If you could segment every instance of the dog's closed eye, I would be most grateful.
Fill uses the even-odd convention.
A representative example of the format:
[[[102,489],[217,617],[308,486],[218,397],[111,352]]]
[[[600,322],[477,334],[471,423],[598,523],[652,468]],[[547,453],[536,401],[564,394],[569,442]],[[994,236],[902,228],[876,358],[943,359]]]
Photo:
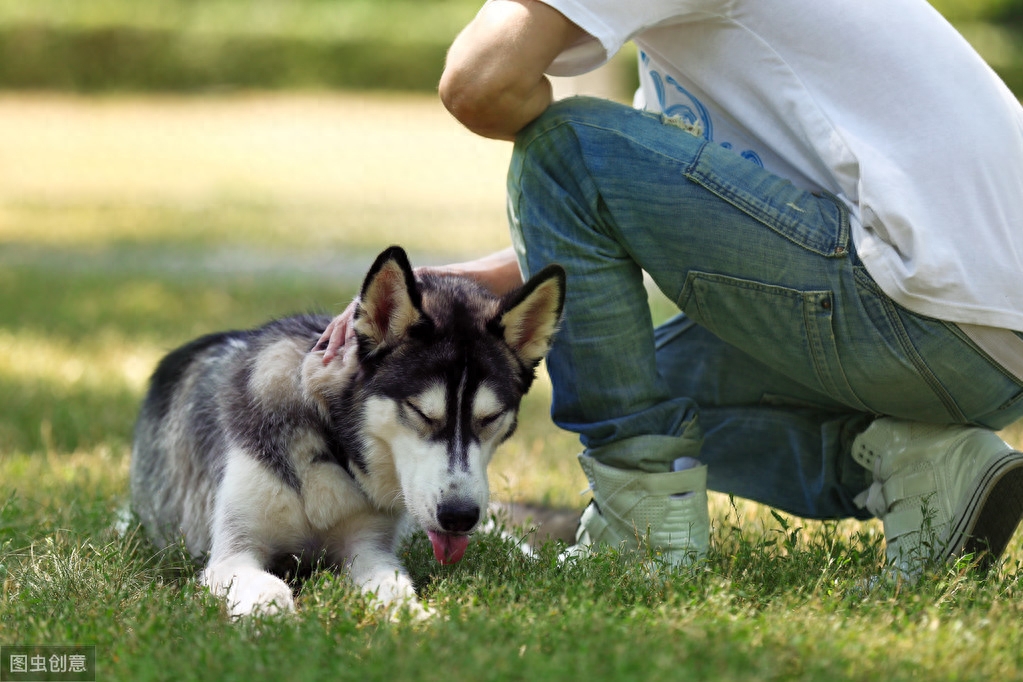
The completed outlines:
[[[433,416],[427,413],[427,408],[421,406],[410,400],[406,400],[403,404],[407,413],[410,413],[413,418],[424,426],[431,430],[439,428],[442,424],[443,418],[439,416]]]
[[[504,412],[498,412],[490,415],[482,416],[477,418],[477,424],[479,429],[484,429],[498,421],[504,414]]]
[[[506,439],[514,429],[514,420],[506,419],[509,415],[508,411],[503,410],[501,411],[487,414],[475,418],[474,430],[478,438],[482,441],[491,439],[496,437],[500,434],[501,440]]]

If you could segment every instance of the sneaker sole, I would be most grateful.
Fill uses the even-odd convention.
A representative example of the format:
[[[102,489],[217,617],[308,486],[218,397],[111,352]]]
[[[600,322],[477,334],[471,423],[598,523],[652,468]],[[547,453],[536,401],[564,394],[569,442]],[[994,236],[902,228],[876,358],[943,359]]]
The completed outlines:
[[[1001,556],[1023,517],[1023,452],[1010,452],[998,460],[982,475],[973,495],[967,502],[951,532],[944,559],[947,560],[958,554],[972,554],[978,557],[980,565],[985,570],[991,567]]]

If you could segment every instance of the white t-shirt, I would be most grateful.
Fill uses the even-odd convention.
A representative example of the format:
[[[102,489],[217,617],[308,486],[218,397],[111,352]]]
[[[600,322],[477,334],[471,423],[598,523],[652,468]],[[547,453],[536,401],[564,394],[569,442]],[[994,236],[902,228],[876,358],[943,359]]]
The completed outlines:
[[[599,66],[631,39],[639,47],[641,88],[636,102],[645,108],[681,116],[702,128],[705,136],[809,190],[823,189],[839,196],[851,209],[855,245],[865,266],[886,294],[914,312],[967,325],[1023,330],[1023,107],[962,37],[923,0],[543,0],[593,36],[563,53],[548,71],[555,76],[576,75]]]

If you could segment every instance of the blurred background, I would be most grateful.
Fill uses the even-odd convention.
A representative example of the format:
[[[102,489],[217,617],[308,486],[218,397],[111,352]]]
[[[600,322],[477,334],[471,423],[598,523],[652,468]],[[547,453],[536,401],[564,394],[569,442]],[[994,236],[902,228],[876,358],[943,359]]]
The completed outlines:
[[[161,92],[205,92],[222,89],[279,89],[312,88],[433,92],[448,44],[482,3],[471,0],[0,0],[0,87],[11,89],[39,89],[84,92],[138,91]]]
[[[449,42],[482,3],[475,0],[0,0],[0,87],[7,89],[56,90],[83,92],[205,92],[222,89],[279,89],[312,88],[432,92]],[[933,0],[932,4],[956,26],[1017,93],[1023,85],[1023,61],[1020,38],[1023,27],[1023,0]],[[624,67],[611,77],[626,79],[614,87],[628,89],[632,71]]]

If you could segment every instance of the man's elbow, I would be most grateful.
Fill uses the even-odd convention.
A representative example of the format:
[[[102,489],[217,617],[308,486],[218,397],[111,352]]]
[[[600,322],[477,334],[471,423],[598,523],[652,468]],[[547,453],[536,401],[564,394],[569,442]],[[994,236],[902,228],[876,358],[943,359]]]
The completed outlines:
[[[460,74],[445,70],[438,88],[441,101],[454,118],[471,131],[482,136],[503,139],[512,139],[517,130],[510,130],[508,112],[504,112],[500,104],[506,97],[500,88],[490,87],[482,81],[467,74]]]
[[[471,123],[480,116],[481,108],[481,97],[470,78],[454,75],[447,69],[442,75],[438,88],[438,92],[443,105],[456,120],[471,128]]]

